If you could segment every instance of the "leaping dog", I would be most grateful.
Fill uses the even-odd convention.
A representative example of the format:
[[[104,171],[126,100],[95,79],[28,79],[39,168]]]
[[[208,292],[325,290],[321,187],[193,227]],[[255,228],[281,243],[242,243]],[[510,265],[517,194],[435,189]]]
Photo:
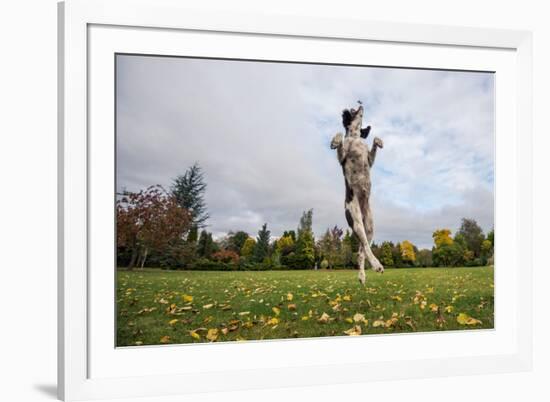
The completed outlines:
[[[336,134],[331,142],[331,148],[337,150],[337,157],[342,167],[345,180],[345,214],[348,224],[359,240],[360,244],[358,255],[359,272],[358,277],[360,282],[364,285],[366,279],[364,266],[366,258],[374,271],[382,273],[385,269],[370,249],[374,232],[373,219],[369,201],[371,189],[370,169],[373,165],[376,157],[377,148],[383,148],[383,141],[375,136],[371,151],[363,140],[369,135],[371,127],[362,129],[363,107],[361,103],[357,109],[345,109],[342,114],[343,125],[346,131],[345,136],[340,133]]]

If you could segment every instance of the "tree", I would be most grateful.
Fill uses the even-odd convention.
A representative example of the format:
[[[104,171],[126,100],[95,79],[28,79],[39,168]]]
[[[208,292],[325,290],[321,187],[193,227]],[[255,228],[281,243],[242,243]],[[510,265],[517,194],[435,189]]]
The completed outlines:
[[[405,240],[401,243],[400,248],[402,260],[402,261],[411,265],[414,265],[416,258],[416,257],[413,244],[409,241]]]
[[[297,232],[295,264],[302,263],[304,268],[313,268],[315,260],[315,242],[312,230],[312,224],[313,210],[311,209],[307,211],[304,211],[300,220]]]
[[[433,265],[432,258],[432,251],[428,249],[422,249],[417,252],[416,258],[417,264],[417,265],[423,267],[430,267]]]
[[[255,239],[251,237],[248,237],[242,247],[240,251],[240,255],[243,257],[251,257],[254,251],[254,250],[256,243]]]
[[[491,243],[492,248],[494,248],[494,229],[493,229],[487,233],[487,241],[488,239]]]
[[[269,250],[270,232],[267,228],[267,223],[264,224],[258,234],[253,254],[254,260],[259,263],[263,262],[265,258],[269,256]]]
[[[327,261],[328,268],[332,269],[336,264],[341,264],[341,254],[342,242],[341,238],[343,234],[343,230],[335,226],[331,229],[327,229],[324,235],[319,242],[319,248],[322,259]]]
[[[212,234],[207,232],[206,230],[202,230],[198,239],[197,252],[198,256],[205,258],[210,258],[212,254],[216,251],[217,248],[215,242],[213,241]]]
[[[432,236],[434,240],[435,246],[436,248],[445,245],[450,245],[453,243],[453,239],[451,237],[451,231],[448,229],[441,229],[435,231]]]
[[[481,253],[481,246],[484,239],[484,236],[481,228],[474,219],[462,218],[462,222],[460,227],[457,233],[457,236],[462,236],[467,249],[473,252],[475,258],[480,257]]]
[[[390,242],[392,246],[392,252],[393,266],[396,267],[401,267],[403,266],[403,262],[401,249],[401,245],[398,241],[398,243],[394,245]]]
[[[435,266],[443,266],[447,267],[452,266],[461,266],[464,262],[464,248],[458,243],[454,242],[450,244],[443,244],[439,247],[434,247],[432,250],[432,256],[433,262]]]
[[[249,237],[248,233],[247,233],[243,231],[238,231],[234,233],[230,232],[228,238],[227,250],[231,250],[235,252],[240,253],[241,250],[244,244]]]
[[[132,269],[139,260],[142,268],[150,251],[164,251],[172,241],[179,239],[189,229],[190,221],[190,215],[186,209],[182,208],[174,197],[167,194],[159,185],[149,187],[136,193],[126,191],[116,203],[117,247],[123,247],[131,251],[131,255],[128,268]]]
[[[174,180],[171,189],[172,194],[176,199],[179,205],[190,212],[192,225],[198,228],[204,228],[209,217],[204,199],[204,194],[207,187],[202,170],[198,163],[195,163],[182,175],[177,176]]]
[[[390,267],[394,266],[393,255],[392,251],[393,247],[392,243],[390,242],[384,241],[386,242],[383,242],[381,247],[382,251],[382,256],[380,260],[381,263],[386,267]]]
[[[294,230],[290,230],[288,231],[284,231],[282,238],[283,237],[290,237],[295,244],[296,240],[296,232]]]
[[[288,234],[286,234],[281,237],[276,241],[275,245],[276,251],[280,253],[281,257],[289,254],[294,251],[295,246],[295,242],[292,236],[286,232],[284,232]]]
[[[346,267],[350,267],[356,264],[354,252],[354,245],[353,238],[349,231],[350,230],[346,230],[342,242],[342,248],[341,252],[342,256],[342,264]]]

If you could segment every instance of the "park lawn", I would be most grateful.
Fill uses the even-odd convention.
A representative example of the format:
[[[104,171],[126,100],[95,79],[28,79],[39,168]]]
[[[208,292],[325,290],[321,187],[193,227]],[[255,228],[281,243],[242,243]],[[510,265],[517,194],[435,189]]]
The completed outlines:
[[[117,272],[117,346],[191,343],[200,342],[359,335],[449,330],[486,329],[494,327],[494,267],[471,267],[466,268],[423,268],[387,269],[383,275],[368,271],[366,287],[362,287],[357,280],[357,271],[349,270],[266,271],[244,272],[169,271],[153,269]]]

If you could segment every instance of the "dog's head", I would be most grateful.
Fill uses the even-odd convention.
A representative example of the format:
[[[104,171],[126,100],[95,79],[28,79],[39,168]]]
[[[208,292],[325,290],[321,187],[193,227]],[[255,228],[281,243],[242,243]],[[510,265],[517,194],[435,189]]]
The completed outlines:
[[[370,126],[364,129],[361,129],[362,124],[363,112],[363,106],[361,105],[356,109],[353,108],[349,109],[344,109],[342,113],[342,122],[347,134],[353,136],[360,136],[366,139],[370,131]]]

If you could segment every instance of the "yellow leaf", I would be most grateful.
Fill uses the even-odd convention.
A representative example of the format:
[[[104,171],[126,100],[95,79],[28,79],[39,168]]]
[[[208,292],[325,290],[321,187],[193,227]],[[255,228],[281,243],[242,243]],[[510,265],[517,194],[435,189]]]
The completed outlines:
[[[183,296],[182,294],[182,300],[183,298],[184,302],[192,302],[193,300],[193,296],[184,294]]]
[[[373,327],[381,327],[379,326],[385,327],[385,321],[380,319],[373,322]]]
[[[346,334],[352,336],[356,336],[361,335],[362,330],[360,325],[355,325],[355,326],[346,331],[343,332]]]
[[[330,317],[327,313],[323,313],[319,319],[318,318],[318,322],[323,323],[328,323],[330,319]]]
[[[399,302],[403,301],[402,300],[402,298],[398,295],[393,296],[392,297],[391,296],[392,300]]]
[[[342,299],[345,301],[351,301],[351,296],[349,295],[344,295]]]
[[[213,328],[208,330],[206,337],[209,341],[213,342],[217,340],[218,336],[218,329]]]
[[[170,336],[166,336],[168,335],[161,337],[160,340],[161,343],[169,343],[170,341]]]
[[[454,307],[452,306],[446,306],[445,308],[445,312],[447,313],[451,313],[453,311]]]
[[[200,336],[197,332],[193,331],[189,331],[189,335],[195,339],[200,340]]]
[[[250,314],[250,312],[248,311],[244,311],[239,313],[240,316],[244,316]]]
[[[436,304],[432,303],[429,306],[431,311],[433,312],[437,312],[438,310],[438,306]]]
[[[349,317],[344,319],[346,320],[345,321],[349,323],[353,323],[353,319]]]
[[[357,323],[366,321],[365,320],[365,316],[363,314],[357,313],[353,316],[353,321]]]
[[[280,312],[280,309],[277,307],[273,307],[272,310],[275,314],[277,316],[279,316]]]
[[[275,317],[273,317],[268,320],[266,324],[269,325],[277,325],[279,323],[279,319]]]
[[[159,303],[163,304],[167,304],[170,302],[168,301],[163,298],[162,297],[159,301]]]
[[[173,319],[169,321],[169,325],[175,325],[178,321],[178,319]]]
[[[287,295],[287,299],[288,301],[292,301],[293,299],[293,294],[289,292]]]
[[[460,313],[457,317],[457,322],[462,325],[474,325],[481,324],[483,323],[479,320],[469,316],[468,314],[464,313]]]
[[[288,304],[287,309],[288,307],[288,310],[292,311],[296,310],[296,304]]]
[[[210,303],[212,304],[207,304],[203,306],[203,309],[211,309],[209,308],[213,307],[214,304]]]
[[[302,316],[301,320],[304,321],[309,320],[310,317],[307,315],[303,316]]]

